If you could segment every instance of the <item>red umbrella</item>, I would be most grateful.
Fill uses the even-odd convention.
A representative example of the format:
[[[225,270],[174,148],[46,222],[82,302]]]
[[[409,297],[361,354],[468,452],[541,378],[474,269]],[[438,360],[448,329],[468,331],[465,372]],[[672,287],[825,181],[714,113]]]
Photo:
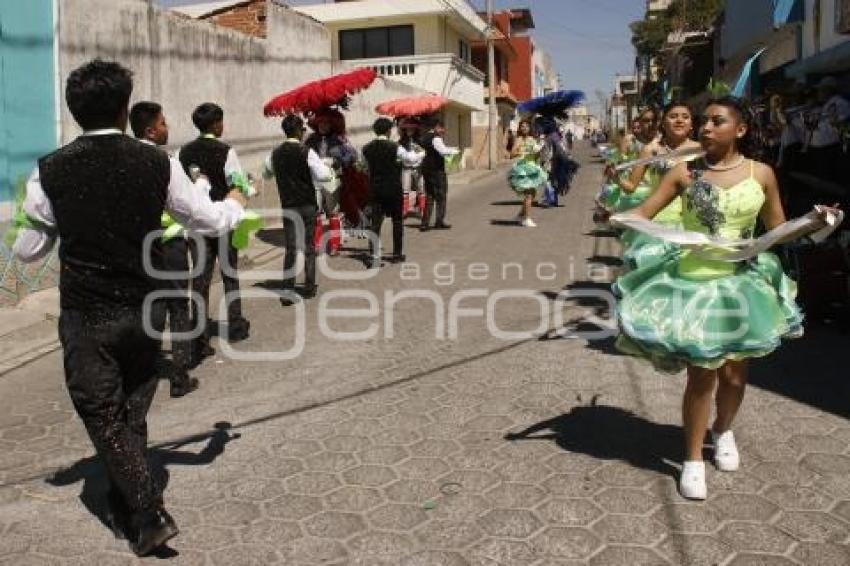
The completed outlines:
[[[308,113],[343,103],[347,97],[369,87],[378,76],[375,70],[367,68],[361,68],[354,71],[311,82],[276,97],[267,103],[264,108],[264,114],[268,117],[279,116],[289,113]]]
[[[376,108],[376,112],[380,114],[396,117],[417,116],[435,113],[448,103],[447,99],[441,96],[434,95],[397,99],[380,103]]]

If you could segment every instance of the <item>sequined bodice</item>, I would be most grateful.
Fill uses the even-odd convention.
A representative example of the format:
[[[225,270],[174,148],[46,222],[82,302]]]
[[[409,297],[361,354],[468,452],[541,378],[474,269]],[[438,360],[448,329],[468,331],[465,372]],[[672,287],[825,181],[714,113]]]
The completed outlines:
[[[686,230],[695,231],[732,240],[751,238],[754,230],[759,213],[765,201],[765,195],[762,187],[755,178],[751,176],[728,188],[719,187],[703,179],[699,171],[694,173],[695,179],[685,191],[683,197],[683,225]]]
[[[695,171],[694,180],[682,195],[683,207],[682,223],[684,230],[699,232],[728,240],[736,240],[752,238],[759,213],[765,201],[764,189],[752,175],[729,188],[722,188],[703,179],[699,171]],[[732,274],[736,268],[736,263],[702,259],[685,250],[680,258],[679,269],[680,275],[694,279],[711,279]]]

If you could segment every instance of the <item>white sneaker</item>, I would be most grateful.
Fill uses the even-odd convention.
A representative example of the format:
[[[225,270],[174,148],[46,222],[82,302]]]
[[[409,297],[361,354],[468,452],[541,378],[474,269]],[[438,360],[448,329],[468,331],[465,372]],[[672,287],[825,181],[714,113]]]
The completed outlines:
[[[694,500],[705,500],[707,497],[707,489],[705,473],[705,463],[702,461],[685,461],[682,470],[679,482],[679,489],[680,493],[684,498]]]
[[[740,464],[740,458],[732,430],[729,430],[720,434],[711,431],[714,447],[714,462],[718,470],[726,472],[738,471]]]
[[[521,223],[522,226],[527,227],[537,227],[537,225],[532,219],[527,217]]]

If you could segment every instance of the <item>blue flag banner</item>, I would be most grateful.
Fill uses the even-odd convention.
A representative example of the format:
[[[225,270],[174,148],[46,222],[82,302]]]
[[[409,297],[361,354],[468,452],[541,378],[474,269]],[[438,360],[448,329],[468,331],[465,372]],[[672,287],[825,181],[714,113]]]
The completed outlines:
[[[774,27],[778,28],[794,21],[800,21],[802,18],[802,4],[800,0],[772,0],[774,8],[773,13]]]
[[[740,98],[743,97],[751,76],[753,66],[757,59],[765,52],[767,48],[763,48],[758,51],[749,59],[747,61],[743,67],[740,75],[730,95]]]

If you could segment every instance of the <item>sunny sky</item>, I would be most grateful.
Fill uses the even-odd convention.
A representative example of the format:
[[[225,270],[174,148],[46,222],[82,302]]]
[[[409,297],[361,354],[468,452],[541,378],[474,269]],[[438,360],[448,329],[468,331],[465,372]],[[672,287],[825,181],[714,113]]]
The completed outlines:
[[[560,74],[565,88],[584,90],[588,97],[588,102],[595,112],[599,110],[594,93],[598,88],[609,93],[612,89],[615,72],[628,73],[634,68],[634,53],[631,47],[628,23],[643,17],[645,0],[521,0],[514,2],[503,0],[495,0],[496,8],[521,7],[531,7],[536,25],[535,40],[551,54],[557,70]],[[197,3],[190,0],[158,0],[161,4],[170,5]],[[318,4],[319,0],[288,0],[290,5]],[[472,4],[483,11],[485,0],[471,0]]]

